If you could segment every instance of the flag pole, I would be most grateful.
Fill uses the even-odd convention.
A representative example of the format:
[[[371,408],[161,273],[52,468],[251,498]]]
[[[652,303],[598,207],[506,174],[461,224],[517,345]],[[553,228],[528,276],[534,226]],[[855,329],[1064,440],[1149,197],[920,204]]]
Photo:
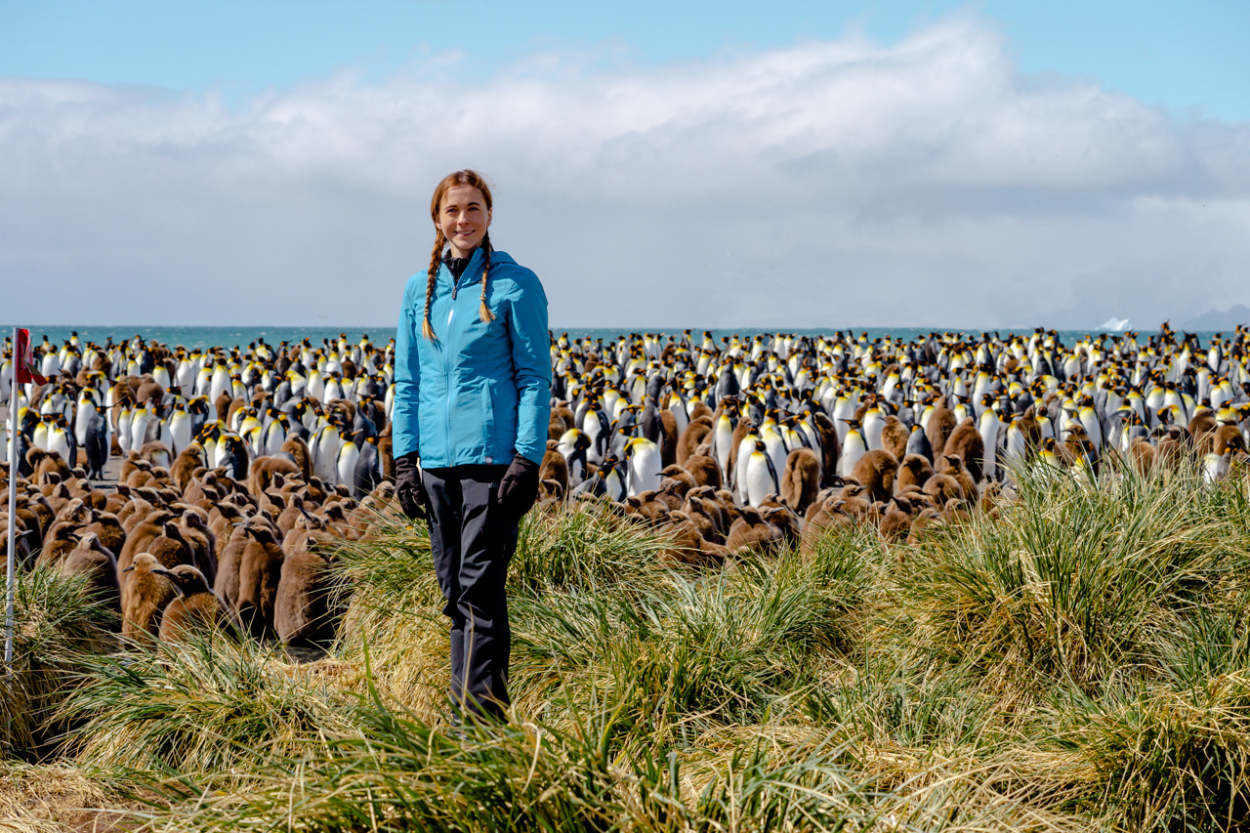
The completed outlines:
[[[15,568],[15,548],[17,467],[16,463],[17,429],[16,411],[20,357],[18,355],[18,328],[14,327],[12,349],[13,353],[11,391],[8,419],[10,424],[8,435],[9,443],[8,456],[9,464],[8,487],[8,512],[6,562],[6,603],[4,660],[7,674],[12,675],[12,663],[14,624]]]

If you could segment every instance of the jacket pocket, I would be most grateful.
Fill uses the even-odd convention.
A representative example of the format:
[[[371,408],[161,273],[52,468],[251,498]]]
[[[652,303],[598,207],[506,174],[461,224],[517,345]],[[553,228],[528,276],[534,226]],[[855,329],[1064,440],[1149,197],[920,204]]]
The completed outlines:
[[[487,379],[482,389],[482,411],[483,415],[482,426],[482,442],[486,455],[491,456],[496,445],[495,430],[495,380]],[[505,461],[499,460],[492,461],[498,463]]]

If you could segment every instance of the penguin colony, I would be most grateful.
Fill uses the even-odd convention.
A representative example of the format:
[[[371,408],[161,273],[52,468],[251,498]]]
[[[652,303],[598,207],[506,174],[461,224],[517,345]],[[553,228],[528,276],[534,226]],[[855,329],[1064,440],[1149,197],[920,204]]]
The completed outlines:
[[[1156,335],[1098,335],[1065,346],[1053,330],[1021,335],[935,333],[909,341],[860,335],[727,337],[637,334],[612,340],[552,338],[553,409],[541,474],[540,510],[553,512],[578,502],[604,503],[626,520],[656,528],[670,540],[666,558],[711,566],[741,552],[804,548],[841,527],[872,525],[889,541],[914,540],[927,527],[961,522],[977,511],[994,514],[1012,492],[1012,472],[1029,465],[1068,470],[1094,485],[1110,459],[1139,470],[1197,464],[1208,481],[1222,478],[1245,459],[1250,432],[1250,328],[1216,336],[1208,346],[1165,325]],[[16,524],[20,562],[88,574],[91,586],[122,614],[123,636],[136,643],[172,642],[193,627],[232,628],[290,643],[331,637],[329,538],[367,537],[383,513],[393,513],[389,418],[393,397],[393,347],[346,340],[194,350],[148,343],[137,337],[121,344],[43,343],[35,356],[49,384],[23,387],[17,418],[19,471],[0,470],[0,489],[18,489],[17,517],[0,516],[0,530]],[[97,483],[111,457],[121,457],[121,473],[113,491]],[[13,365],[0,367],[0,396],[8,400]]]
[[[223,629],[298,645],[329,642],[335,625],[331,539],[357,540],[366,536],[393,506],[389,453],[390,354],[376,351],[368,341],[270,346],[259,340],[245,349],[193,351],[135,340],[102,345],[81,343],[76,336],[59,348],[47,342],[36,348],[36,361],[49,383],[22,385],[16,412],[17,472],[0,466],[0,492],[17,489],[16,517],[0,514],[0,552],[9,523],[15,525],[18,567],[44,566],[89,576],[88,586],[120,616],[121,635],[130,646],[175,642],[196,629]],[[13,374],[8,354],[0,372],[4,401],[10,396]],[[120,469],[115,484],[100,483],[106,469]],[[8,420],[0,437],[6,445],[14,420]]]

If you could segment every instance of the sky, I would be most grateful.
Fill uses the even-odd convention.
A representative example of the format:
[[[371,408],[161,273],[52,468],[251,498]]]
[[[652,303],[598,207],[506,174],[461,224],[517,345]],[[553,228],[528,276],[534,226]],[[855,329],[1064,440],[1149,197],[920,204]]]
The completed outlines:
[[[492,242],[542,277],[554,327],[682,328],[886,326],[1087,328],[1118,317],[1144,328],[1250,302],[1250,2],[1228,2],[844,2],[542,3],[286,0],[205,3],[0,1],[0,318],[36,324],[209,325],[393,325],[405,281],[430,259],[429,193],[445,173],[468,166],[485,172],[495,196]]]

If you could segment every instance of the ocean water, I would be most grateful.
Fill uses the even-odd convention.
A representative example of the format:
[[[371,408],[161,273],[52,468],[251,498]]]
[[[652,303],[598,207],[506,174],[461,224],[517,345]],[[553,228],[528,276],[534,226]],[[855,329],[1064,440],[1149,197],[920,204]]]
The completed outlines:
[[[341,333],[353,344],[366,334],[376,345],[385,345],[394,335],[394,326],[370,327],[281,327],[277,326],[225,327],[100,326],[88,325],[22,325],[31,331],[33,342],[38,346],[46,335],[49,341],[59,346],[76,331],[81,340],[104,344],[110,337],[115,343],[137,336],[172,346],[181,345],[189,349],[217,346],[243,348],[261,338],[270,346],[307,339],[314,345],[320,345],[323,339],[337,339]],[[682,328],[604,328],[588,329],[553,327],[552,332],[558,336],[564,333],[575,339],[586,338],[612,340],[623,334],[647,332],[679,335]],[[946,332],[940,328],[870,328],[847,328],[857,336],[865,331],[870,339],[887,336],[909,340],[935,331]],[[718,343],[722,337],[736,334],[743,336],[778,332],[768,328],[711,329],[712,336]],[[1088,335],[1098,335],[1098,330],[1058,330],[1064,343],[1069,345]],[[837,328],[790,330],[799,335],[815,336],[833,333]],[[978,339],[984,330],[950,328],[954,332],[961,332]],[[0,325],[0,337],[10,337],[14,325]],[[1139,330],[1139,342],[1158,330],[1153,327]],[[1199,332],[1198,336],[1205,346],[1213,336],[1214,332]],[[700,338],[704,328],[694,326],[691,333]],[[1033,332],[1030,328],[1015,331],[1026,336]],[[996,331],[1005,337],[1011,330],[1001,328]]]

